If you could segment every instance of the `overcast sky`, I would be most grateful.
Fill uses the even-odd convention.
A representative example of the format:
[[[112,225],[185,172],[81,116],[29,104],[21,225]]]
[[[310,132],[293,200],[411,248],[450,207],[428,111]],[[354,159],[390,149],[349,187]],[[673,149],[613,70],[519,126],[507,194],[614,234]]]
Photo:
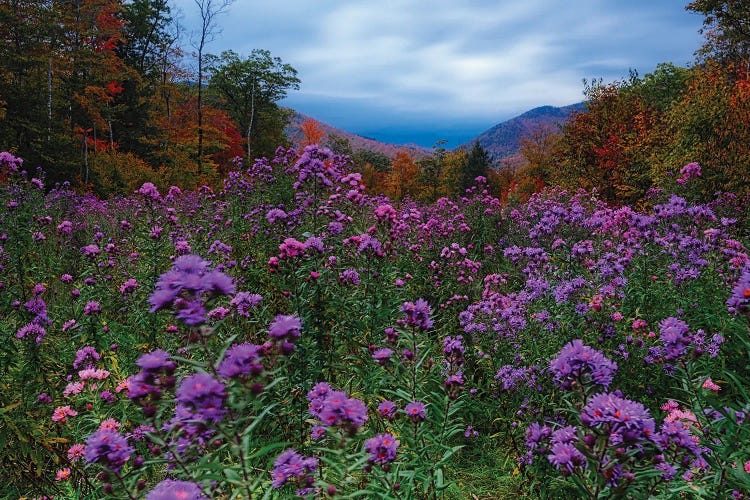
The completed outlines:
[[[625,78],[632,67],[642,74],[652,72],[658,63],[668,61],[688,66],[701,42],[702,17],[684,10],[687,0],[250,0],[236,0],[217,21],[223,32],[206,49],[212,54],[231,49],[246,57],[253,48],[266,49],[296,69],[302,86],[281,103],[334,126],[386,142],[419,144],[430,147],[437,139],[447,139],[451,147],[470,139],[493,125],[540,105],[568,105],[582,100],[582,79],[602,78],[607,82]],[[195,0],[172,0],[182,13],[182,23],[187,32],[199,27]]]

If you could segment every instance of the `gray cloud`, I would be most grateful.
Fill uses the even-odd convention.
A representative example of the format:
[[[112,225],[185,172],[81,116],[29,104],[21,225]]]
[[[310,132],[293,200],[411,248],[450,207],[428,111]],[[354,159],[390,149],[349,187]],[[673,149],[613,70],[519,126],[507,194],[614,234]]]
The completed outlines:
[[[701,42],[698,32],[702,18],[684,11],[684,1],[610,0],[485,0],[379,0],[280,0],[275,3],[237,0],[219,21],[224,31],[207,49],[216,53],[229,48],[245,55],[255,48],[267,49],[298,69],[303,88],[288,98],[288,105],[331,124],[360,133],[376,135],[387,129],[390,138],[399,136],[391,128],[399,126],[406,141],[411,130],[414,136],[424,136],[427,129],[452,133],[461,126],[469,136],[527,109],[546,104],[563,105],[582,100],[582,79],[603,77],[606,82],[626,77],[630,67],[647,74],[660,62],[688,63]],[[183,13],[186,28],[197,27],[194,0],[174,0]]]

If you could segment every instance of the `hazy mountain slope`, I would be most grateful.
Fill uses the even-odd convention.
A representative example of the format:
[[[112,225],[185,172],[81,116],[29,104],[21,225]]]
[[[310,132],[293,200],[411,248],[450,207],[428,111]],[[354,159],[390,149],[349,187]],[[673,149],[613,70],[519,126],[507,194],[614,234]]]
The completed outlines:
[[[316,120],[320,124],[320,128],[325,132],[327,136],[334,135],[348,139],[353,150],[363,149],[384,154],[389,157],[393,157],[397,151],[405,147],[414,153],[417,158],[426,156],[431,153],[430,149],[415,145],[397,145],[380,142],[375,140],[357,135],[334,127],[325,123]],[[312,118],[295,111],[285,131],[286,136],[296,145],[299,145],[303,137],[300,127],[303,122]]]
[[[509,120],[499,123],[460,147],[469,149],[477,141],[497,161],[514,156],[518,154],[522,138],[543,126],[556,126],[566,120],[575,111],[584,110],[586,104],[582,102],[563,107],[543,106],[535,108]]]

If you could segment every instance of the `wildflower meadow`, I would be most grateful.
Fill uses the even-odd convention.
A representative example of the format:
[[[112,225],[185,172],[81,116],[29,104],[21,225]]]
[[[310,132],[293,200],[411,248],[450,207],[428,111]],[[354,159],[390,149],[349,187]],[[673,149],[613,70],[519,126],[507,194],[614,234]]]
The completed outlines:
[[[748,200],[722,192],[704,200],[700,165],[688,164],[635,207],[605,204],[595,192],[548,190],[525,202],[505,203],[490,195],[482,176],[460,197],[423,204],[370,195],[347,157],[313,144],[301,150],[287,149],[228,173],[221,190],[160,189],[148,182],[129,196],[102,200],[61,185],[47,186],[44,175],[10,153],[0,153],[0,332],[0,498],[145,499],[365,498],[392,499],[533,498],[750,498],[750,281]]]

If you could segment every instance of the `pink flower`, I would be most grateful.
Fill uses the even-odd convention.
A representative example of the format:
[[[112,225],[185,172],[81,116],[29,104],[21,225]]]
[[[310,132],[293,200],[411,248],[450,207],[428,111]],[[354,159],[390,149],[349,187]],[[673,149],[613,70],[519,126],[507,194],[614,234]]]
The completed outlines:
[[[57,471],[55,479],[57,481],[62,481],[66,480],[70,477],[71,473],[71,472],[70,468],[66,467]]]
[[[68,384],[63,392],[63,396],[75,395],[80,394],[85,386],[85,382],[73,382]]]
[[[109,371],[102,369],[98,369],[90,368],[83,370],[79,371],[78,374],[81,380],[95,379],[100,380],[104,380],[110,375]]]
[[[750,473],[750,460],[749,460],[745,462],[744,466],[744,470],[746,473]]]
[[[669,400],[669,401],[661,406],[661,410],[664,411],[671,412],[674,410],[678,409],[679,406],[677,402],[673,400]]]
[[[116,420],[112,418],[110,418],[101,422],[99,429],[100,431],[105,430],[117,431],[122,425]]]
[[[78,415],[78,411],[72,410],[69,406],[65,406],[59,407],[54,410],[52,417],[52,421],[56,422],[65,423],[68,416],[74,416]]]
[[[85,446],[82,444],[73,444],[68,450],[67,455],[68,459],[72,462],[77,461],[81,459],[85,456]]]
[[[702,386],[704,389],[708,389],[717,392],[721,389],[721,387],[712,381],[712,380],[709,376],[705,381]]]

